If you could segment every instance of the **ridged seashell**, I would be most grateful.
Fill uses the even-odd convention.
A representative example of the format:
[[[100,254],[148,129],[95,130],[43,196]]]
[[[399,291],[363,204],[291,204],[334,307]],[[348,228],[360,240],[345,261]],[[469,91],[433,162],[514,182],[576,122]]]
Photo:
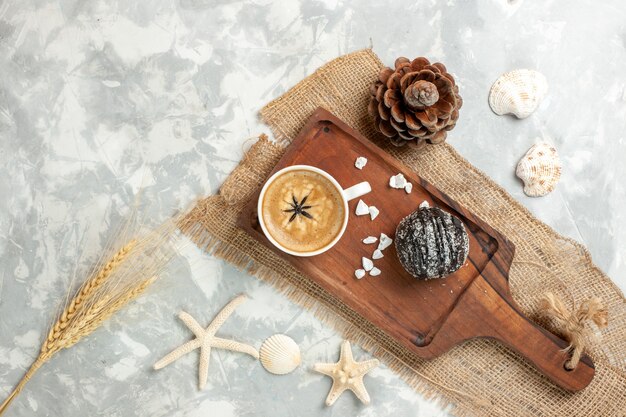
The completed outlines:
[[[299,347],[293,339],[283,334],[275,334],[264,341],[260,349],[259,354],[260,360],[264,368],[269,372],[278,375],[288,374],[297,368],[301,362],[301,356]]]
[[[516,169],[516,174],[524,183],[524,193],[531,197],[538,197],[543,196],[553,191],[561,175],[561,163],[559,157],[555,148],[548,143],[542,142],[532,146],[520,160]]]
[[[500,76],[492,86],[489,95],[489,104],[494,113],[499,115],[512,114],[521,119],[526,118],[535,111],[546,94],[548,89],[548,84],[546,78],[540,73],[534,70],[520,69],[507,72]]]

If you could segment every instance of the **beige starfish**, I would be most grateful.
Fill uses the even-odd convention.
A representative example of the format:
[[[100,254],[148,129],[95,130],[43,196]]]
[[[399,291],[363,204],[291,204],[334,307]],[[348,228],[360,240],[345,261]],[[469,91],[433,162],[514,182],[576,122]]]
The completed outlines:
[[[379,361],[375,359],[359,362],[354,361],[350,343],[348,341],[344,341],[341,346],[340,357],[338,363],[319,363],[314,365],[315,371],[329,376],[334,380],[330,391],[326,399],[326,405],[331,406],[345,390],[350,390],[366,405],[370,403],[370,398],[363,382],[363,377],[370,371],[379,365]]]
[[[166,366],[188,353],[200,347],[199,380],[199,388],[203,389],[207,382],[210,353],[212,347],[238,352],[245,353],[258,359],[259,355],[256,349],[251,346],[231,340],[223,339],[215,336],[216,332],[239,305],[246,300],[246,296],[242,294],[230,301],[218,314],[206,329],[203,329],[192,316],[182,310],[179,314],[179,317],[190,330],[195,334],[196,338],[182,345],[170,353],[154,364],[154,369],[157,370]]]

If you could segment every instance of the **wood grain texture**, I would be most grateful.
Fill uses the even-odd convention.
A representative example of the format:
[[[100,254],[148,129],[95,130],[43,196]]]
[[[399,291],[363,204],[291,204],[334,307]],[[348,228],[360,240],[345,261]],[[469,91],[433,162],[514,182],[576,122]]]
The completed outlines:
[[[318,109],[288,149],[272,173],[287,166],[298,164],[312,165],[329,172],[345,189],[361,181],[369,181],[373,191],[361,198],[369,205],[375,205],[382,213],[372,222],[368,216],[355,216],[354,212],[358,199],[349,203],[350,217],[346,233],[331,250],[312,258],[304,258],[287,255],[274,248],[263,234],[256,219],[257,195],[243,211],[238,225],[283,257],[310,278],[366,319],[420,357],[433,358],[468,339],[479,337],[496,339],[519,353],[556,384],[570,391],[580,390],[589,384],[594,374],[594,365],[586,354],[574,371],[564,370],[566,342],[532,322],[523,315],[511,296],[508,283],[508,273],[514,254],[514,245],[498,232],[324,109]],[[397,224],[424,200],[451,213],[463,221],[470,239],[470,250],[467,262],[459,270],[445,278],[425,281],[416,280],[403,269],[398,260],[393,245],[384,251],[385,257],[374,262],[383,273],[377,277],[367,276],[361,280],[354,279],[354,270],[360,268],[361,256],[370,257],[377,245],[364,245],[361,240],[367,236],[379,236],[381,232],[393,237]],[[388,187],[389,177],[400,172],[415,185],[411,194]],[[353,164],[358,156],[365,156],[369,161],[363,170],[356,169]]]

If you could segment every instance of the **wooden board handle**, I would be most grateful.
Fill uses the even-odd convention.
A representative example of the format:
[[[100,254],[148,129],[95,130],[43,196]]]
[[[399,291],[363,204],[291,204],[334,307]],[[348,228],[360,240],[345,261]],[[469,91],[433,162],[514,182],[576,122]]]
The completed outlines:
[[[568,358],[568,354],[562,350],[567,347],[568,343],[529,320],[519,309],[512,300],[502,296],[482,277],[478,277],[462,296],[457,305],[430,344],[424,348],[434,354],[439,354],[453,346],[455,341],[445,337],[446,334],[455,334],[463,339],[477,337],[494,338],[520,354],[557,385],[570,391],[578,391],[587,386],[593,378],[595,370],[592,360],[584,354],[575,370],[566,370],[564,365]]]
[[[540,326],[534,323],[521,313],[513,301],[493,296],[494,301],[498,299],[497,314],[491,315],[494,319],[490,326],[485,326],[489,333],[485,336],[495,338],[519,353],[559,386],[571,391],[577,391],[586,387],[594,377],[595,370],[592,360],[587,355],[583,356],[575,369],[569,370],[564,367],[569,355],[565,350],[569,344]]]

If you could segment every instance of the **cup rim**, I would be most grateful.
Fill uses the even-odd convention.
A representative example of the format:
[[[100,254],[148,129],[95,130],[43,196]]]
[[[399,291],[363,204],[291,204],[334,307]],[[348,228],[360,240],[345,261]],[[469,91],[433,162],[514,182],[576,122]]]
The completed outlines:
[[[285,167],[277,171],[266,180],[260,192],[257,204],[257,216],[262,230],[266,238],[277,248],[290,255],[301,257],[309,257],[321,254],[332,248],[338,242],[345,232],[348,222],[349,215],[348,210],[348,203],[345,197],[343,189],[336,179],[326,171],[311,165],[298,164]],[[333,240],[323,247],[314,251],[300,252],[288,249],[275,240],[269,232],[265,224],[262,214],[262,203],[267,189],[274,179],[287,172],[295,170],[305,170],[314,172],[321,175],[330,181],[336,188],[339,192],[344,206],[344,217],[341,229],[337,235]]]

